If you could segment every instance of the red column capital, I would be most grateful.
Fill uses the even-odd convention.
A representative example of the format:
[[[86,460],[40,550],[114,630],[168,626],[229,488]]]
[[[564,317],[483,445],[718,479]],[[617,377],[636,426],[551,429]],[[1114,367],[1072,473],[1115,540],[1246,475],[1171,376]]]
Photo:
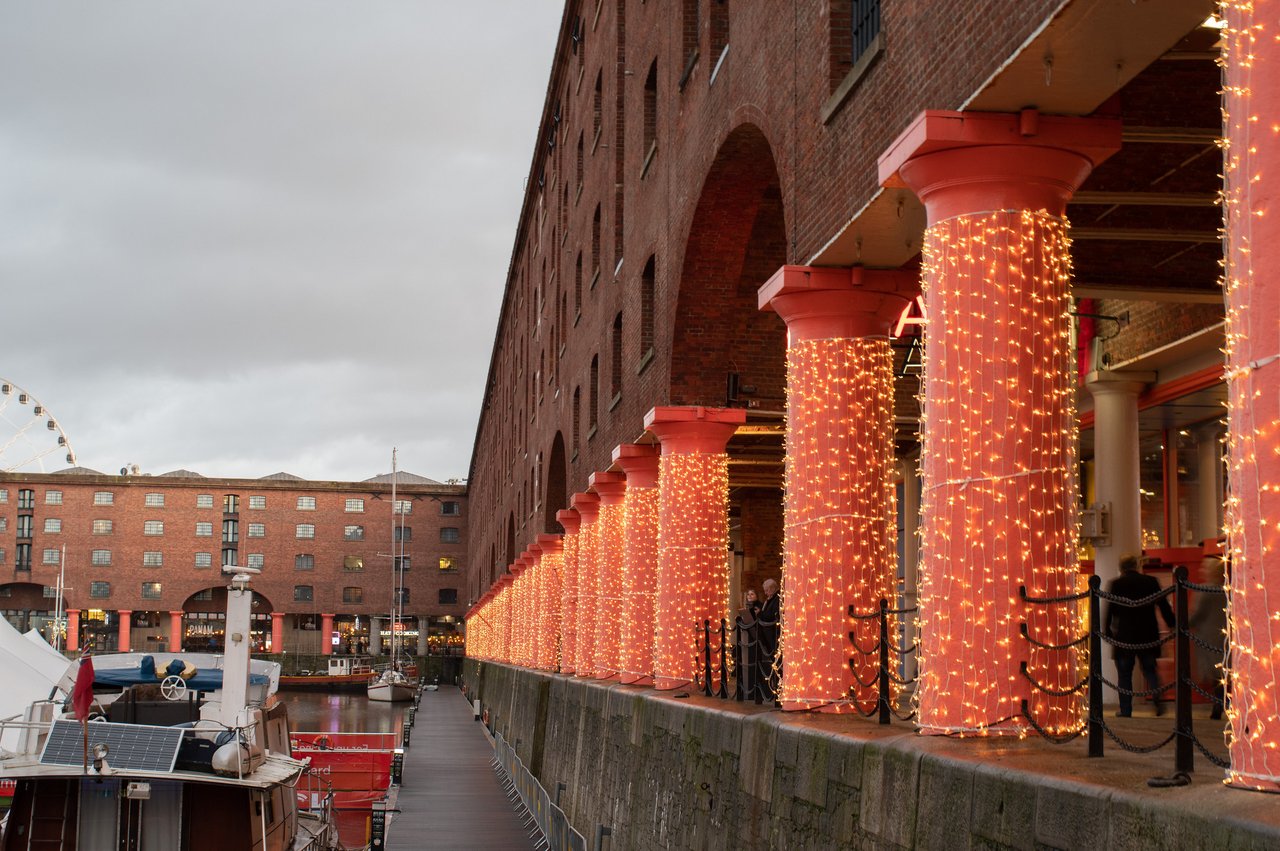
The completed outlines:
[[[589,478],[590,485],[599,498],[601,507],[621,504],[625,496],[627,481],[624,473],[604,472],[594,472]]]
[[[1044,210],[1054,215],[1063,215],[1067,201],[1093,168],[1120,149],[1122,127],[1118,119],[1045,116],[1030,108],[1017,114],[925,110],[889,147],[879,159],[879,178],[884,186],[906,186],[912,189],[926,206],[929,224],[964,214],[999,210]]]
[[[662,445],[662,454],[717,454],[725,451],[725,446],[740,424],[745,423],[746,413],[744,409],[734,408],[710,408],[699,406],[664,406],[651,409],[646,415],[644,421],[645,428],[656,436]]]
[[[613,449],[612,460],[622,468],[628,488],[657,488],[660,449],[656,444],[621,444]]]
[[[557,511],[556,516],[557,520],[565,530],[565,534],[576,534],[579,530],[582,517],[576,509],[570,508]]]
[[[538,535],[538,545],[543,555],[552,555],[561,553],[563,548],[563,543],[560,535],[543,533]]]
[[[808,340],[887,335],[920,288],[918,274],[912,271],[867,269],[862,267],[835,268],[786,265],[780,268],[758,291],[758,303],[761,310],[771,309],[787,323],[790,346]]]
[[[571,500],[574,508],[579,514],[581,525],[593,523],[598,515],[600,499],[596,494],[586,493],[574,493]]]

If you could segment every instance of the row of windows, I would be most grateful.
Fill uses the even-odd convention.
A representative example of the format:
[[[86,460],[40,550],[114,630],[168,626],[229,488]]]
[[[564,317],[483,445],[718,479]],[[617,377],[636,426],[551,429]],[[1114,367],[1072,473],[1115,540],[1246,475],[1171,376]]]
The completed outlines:
[[[111,566],[113,562],[113,551],[108,549],[96,549],[91,552],[91,563],[96,566]],[[143,567],[163,567],[165,554],[159,551],[148,551],[143,553]],[[344,556],[343,569],[349,572],[362,572],[365,566],[363,556]],[[296,570],[313,570],[315,566],[314,554],[297,554],[294,566]],[[43,552],[43,564],[55,566],[60,564],[61,550],[47,547]],[[198,568],[212,568],[212,552],[196,552],[194,556],[194,566]],[[260,568],[264,566],[264,554],[250,552],[246,557],[246,566]],[[443,556],[438,559],[438,570],[451,571],[457,569],[454,557]],[[411,557],[406,556],[394,558],[394,567],[401,571],[409,571],[412,567]],[[234,549],[224,549],[222,565],[234,565],[239,553]],[[0,549],[0,564],[4,563],[4,550]]]
[[[89,597],[95,599],[106,599],[112,596],[112,583],[108,581],[92,581],[89,588]],[[163,592],[163,583],[156,581],[141,582],[140,595],[142,599],[161,599]],[[347,603],[363,603],[363,588],[359,586],[345,586],[342,591],[342,602]],[[314,585],[295,585],[293,601],[309,602],[314,600]],[[443,604],[457,604],[457,588],[443,588],[438,590],[438,603]],[[409,589],[402,589],[400,602],[407,605],[410,601]],[[192,596],[196,599],[211,599],[211,594],[207,591],[201,591]],[[44,597],[55,598],[56,588],[45,586]]]
[[[18,493],[18,508],[29,509],[34,507],[34,489],[21,489]],[[348,513],[363,513],[365,509],[365,499],[361,498],[346,498],[343,509]],[[145,493],[144,502],[145,507],[164,507],[166,503],[166,493]],[[114,505],[115,493],[110,491],[94,492],[93,504],[99,506]],[[441,514],[447,516],[457,516],[461,515],[460,503],[456,501],[440,501]],[[316,510],[316,498],[312,496],[299,496],[296,500],[296,510]],[[45,505],[63,505],[63,492],[59,490],[46,490],[45,495]],[[224,498],[224,510],[228,513],[237,513],[239,508],[239,496],[227,494]],[[395,500],[394,513],[404,515],[412,514],[412,500]],[[216,500],[212,494],[201,494],[196,497],[196,508],[213,508]],[[257,495],[249,497],[249,509],[260,510],[267,508],[266,496]],[[9,503],[9,489],[0,489],[0,504]]]
[[[17,538],[32,538],[32,517],[21,514],[17,519]],[[114,534],[114,522],[109,519],[97,519],[92,522],[93,535]],[[224,520],[223,525],[223,539],[228,542],[237,542],[239,526],[237,520]],[[365,528],[359,525],[346,525],[344,529],[344,540],[361,541],[365,539]],[[164,521],[148,520],[143,524],[143,534],[147,536],[160,536],[164,534]],[[460,543],[460,530],[456,527],[443,527],[440,531],[440,542],[445,543]],[[412,542],[412,527],[393,527],[393,541],[398,542]],[[248,538],[266,538],[266,525],[261,523],[248,523],[246,527]],[[194,534],[198,537],[213,537],[213,522],[196,522]],[[315,538],[315,524],[297,524],[295,531],[297,538]],[[45,518],[44,532],[53,534],[62,532],[62,520],[58,518]],[[7,531],[7,518],[0,516],[0,532]]]

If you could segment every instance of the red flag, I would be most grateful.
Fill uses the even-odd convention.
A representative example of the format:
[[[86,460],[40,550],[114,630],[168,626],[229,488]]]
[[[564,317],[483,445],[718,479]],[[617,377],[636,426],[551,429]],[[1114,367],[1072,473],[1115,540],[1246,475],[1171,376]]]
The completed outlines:
[[[76,718],[82,722],[87,720],[93,698],[93,686],[95,674],[91,657],[86,655],[81,659],[72,695],[72,707]]]

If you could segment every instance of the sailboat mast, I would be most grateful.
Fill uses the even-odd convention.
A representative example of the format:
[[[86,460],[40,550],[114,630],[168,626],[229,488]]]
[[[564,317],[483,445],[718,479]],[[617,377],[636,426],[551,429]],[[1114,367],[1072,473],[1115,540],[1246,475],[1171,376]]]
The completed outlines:
[[[392,461],[392,497],[391,501],[392,513],[392,534],[393,580],[392,586],[393,596],[391,603],[391,666],[395,670],[398,657],[397,634],[397,627],[399,623],[400,580],[396,555],[397,551],[395,538],[397,503],[397,483],[398,477],[396,467],[396,450],[393,446]]]

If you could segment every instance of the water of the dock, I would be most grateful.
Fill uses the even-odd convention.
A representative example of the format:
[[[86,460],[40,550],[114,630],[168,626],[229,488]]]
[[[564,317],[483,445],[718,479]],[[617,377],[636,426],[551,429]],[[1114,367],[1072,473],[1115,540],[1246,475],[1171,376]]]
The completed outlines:
[[[407,748],[397,806],[401,813],[395,814],[388,829],[387,850],[428,849],[443,851],[530,851],[536,846],[506,796],[491,765],[494,751],[483,726],[473,719],[472,705],[456,687],[442,685],[438,691],[424,692],[412,732],[411,747]]]

